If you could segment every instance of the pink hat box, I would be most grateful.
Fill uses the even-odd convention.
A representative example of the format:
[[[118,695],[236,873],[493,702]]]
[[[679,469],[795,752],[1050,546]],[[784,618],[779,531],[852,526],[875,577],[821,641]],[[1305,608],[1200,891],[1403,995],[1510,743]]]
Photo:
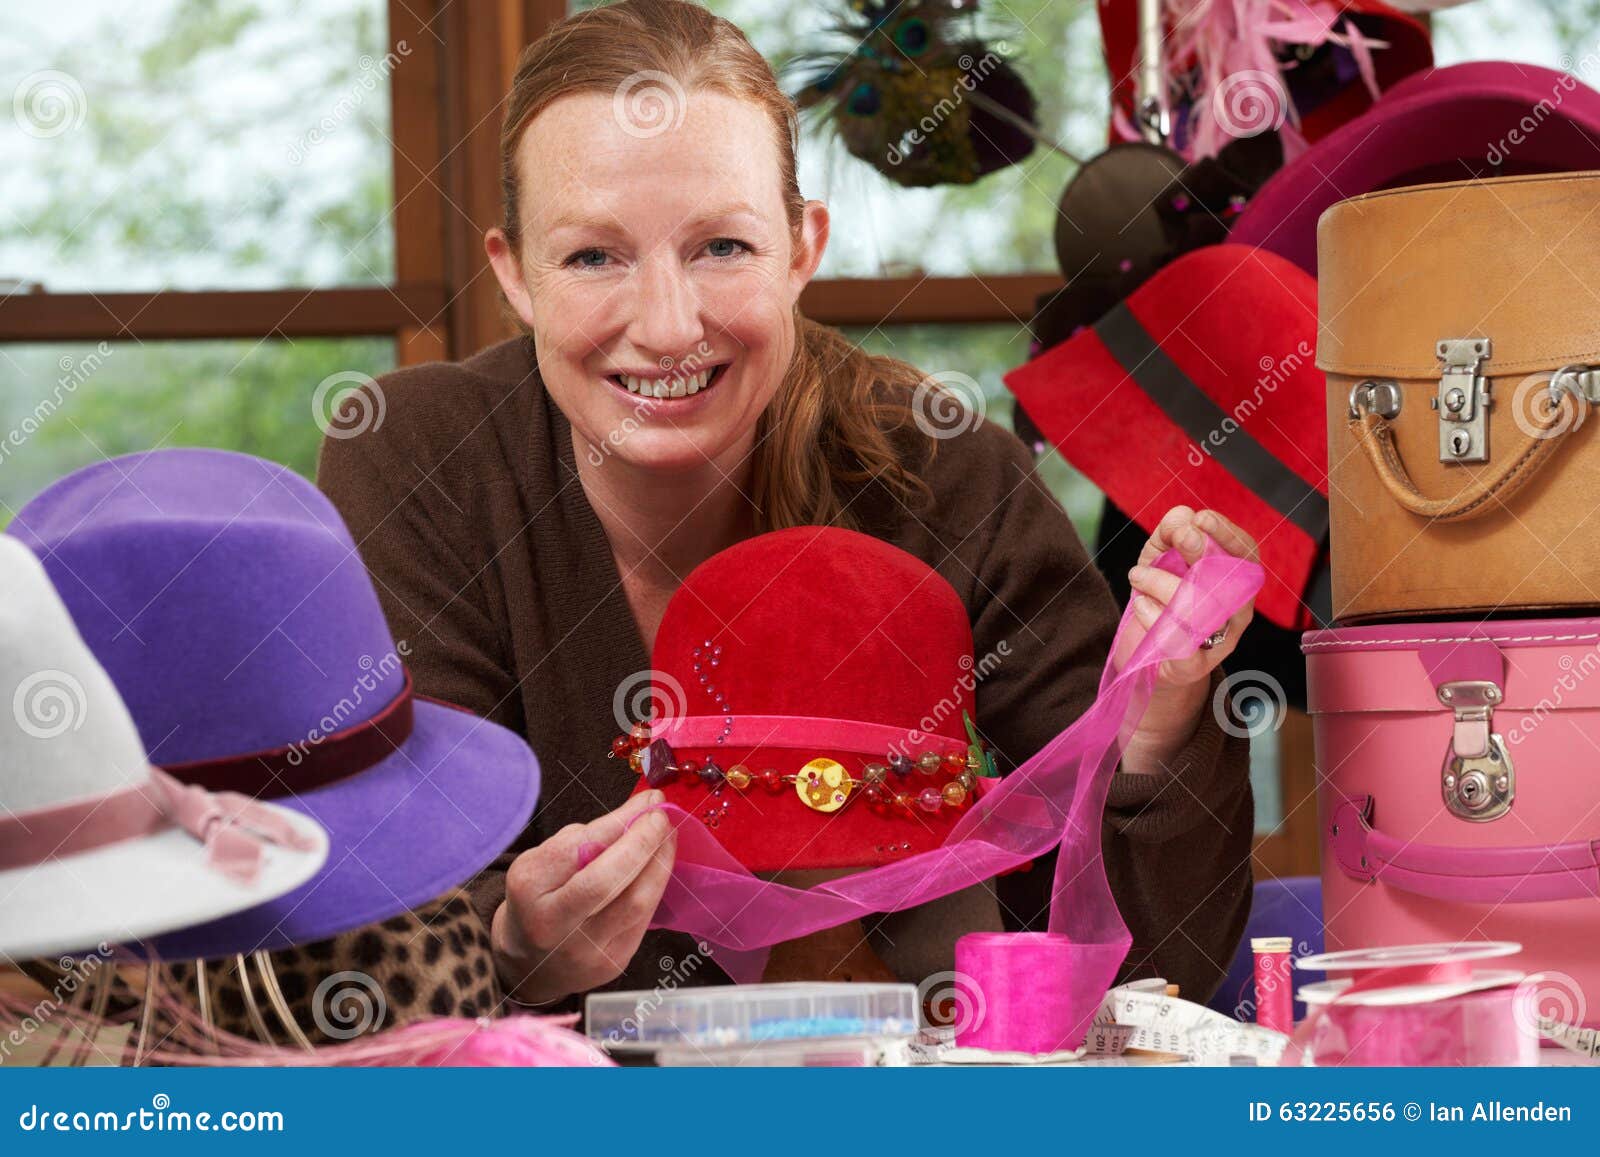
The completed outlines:
[[[1385,624],[1311,631],[1301,639],[1308,666],[1308,709],[1313,718],[1323,852],[1323,905],[1328,950],[1434,942],[1505,940],[1523,944],[1519,967],[1545,974],[1540,1011],[1566,1023],[1600,1025],[1600,618]]]

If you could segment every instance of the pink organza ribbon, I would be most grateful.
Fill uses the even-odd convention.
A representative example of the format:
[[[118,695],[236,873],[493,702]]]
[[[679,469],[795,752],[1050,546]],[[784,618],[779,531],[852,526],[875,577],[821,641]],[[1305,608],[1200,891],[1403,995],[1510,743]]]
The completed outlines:
[[[247,796],[230,792],[213,793],[179,781],[159,769],[151,768],[148,781],[107,795],[0,817],[0,870],[26,867],[130,840],[152,836],[176,826],[204,843],[209,867],[246,886],[257,880],[267,843],[310,852],[319,846],[279,813]]]
[[[699,819],[672,804],[657,805],[674,821],[677,835],[676,865],[651,926],[681,930],[712,946],[715,961],[738,982],[759,980],[771,945],[871,915],[914,907],[972,886],[1058,849],[1048,931],[1071,940],[1070,965],[1059,980],[1080,1040],[1132,942],[1109,888],[1101,856],[1100,833],[1107,792],[1125,740],[1144,713],[1162,662],[1186,657],[1252,599],[1264,580],[1260,565],[1231,556],[1208,542],[1207,552],[1191,567],[1173,550],[1155,563],[1182,579],[1175,594],[1153,627],[1145,632],[1130,611],[1124,613],[1094,703],[1069,727],[969,807],[939,848],[805,889],[758,879],[727,852]]]

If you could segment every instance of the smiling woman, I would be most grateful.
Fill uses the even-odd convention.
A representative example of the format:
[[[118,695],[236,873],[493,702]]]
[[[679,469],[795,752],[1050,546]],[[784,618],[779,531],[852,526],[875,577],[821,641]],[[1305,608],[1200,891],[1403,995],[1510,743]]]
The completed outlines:
[[[764,531],[831,524],[861,531],[917,558],[951,587],[971,629],[974,656],[1005,655],[976,682],[974,719],[1002,775],[1037,753],[1092,703],[1118,618],[1114,602],[1062,508],[1037,477],[1030,452],[942,382],[899,360],[866,354],[838,332],[805,319],[796,305],[830,243],[827,207],[802,195],[796,176],[797,115],[766,63],[733,24],[681,0],[626,0],[565,19],[524,52],[507,101],[501,151],[504,219],[485,239],[495,275],[524,333],[461,362],[405,368],[375,384],[388,416],[381,428],[324,442],[318,481],[342,510],[375,578],[396,637],[408,640],[416,687],[525,733],[544,767],[543,796],[531,826],[473,891],[492,928],[501,980],[519,1001],[554,1005],[606,984],[650,988],[691,959],[694,984],[725,979],[686,936],[647,929],[675,863],[675,829],[614,753],[632,689],[652,681],[651,651],[668,604],[705,560]],[[1206,711],[1226,656],[1251,617],[1244,607],[1212,649],[1164,665],[1148,708],[1128,737],[1105,815],[1104,865],[1135,944],[1124,973],[1165,976],[1199,998],[1219,982],[1248,910],[1251,817],[1247,741]],[[1038,866],[891,916],[778,946],[768,978],[921,978],[950,967],[961,932],[1042,924],[1051,872]],[[1253,557],[1255,544],[1220,516],[1177,507],[1159,526],[1142,562],[1173,548],[1192,561],[1208,548]],[[1135,567],[1135,637],[1154,622],[1177,582],[1166,571]],[[780,681],[812,681],[838,695],[845,675],[793,662],[780,645],[761,657]],[[900,853],[863,847],[862,866]],[[845,605],[859,594],[848,581],[832,596]]]

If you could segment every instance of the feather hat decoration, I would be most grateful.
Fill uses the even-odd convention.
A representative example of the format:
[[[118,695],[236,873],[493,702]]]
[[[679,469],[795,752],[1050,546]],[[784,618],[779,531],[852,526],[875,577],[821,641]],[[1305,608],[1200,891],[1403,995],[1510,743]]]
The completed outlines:
[[[835,127],[849,152],[898,184],[913,187],[969,183],[1027,157],[1037,140],[1035,97],[998,46],[987,41],[977,27],[977,0],[854,0],[827,34],[829,46],[796,59],[792,70],[800,85],[794,99],[802,109],[820,109]]]

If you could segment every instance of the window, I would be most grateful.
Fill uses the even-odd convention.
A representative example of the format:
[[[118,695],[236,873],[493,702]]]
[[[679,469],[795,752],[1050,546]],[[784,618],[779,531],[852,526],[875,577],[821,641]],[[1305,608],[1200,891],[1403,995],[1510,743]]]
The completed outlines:
[[[389,79],[409,48],[390,51],[383,0],[329,0],[265,6],[242,2],[198,3],[177,0],[132,6],[107,0],[81,0],[68,6],[8,5],[0,64],[13,112],[0,135],[0,164],[7,173],[6,194],[0,201],[0,279],[53,292],[388,284],[395,277]]]
[[[111,342],[0,346],[0,527],[46,485],[69,472],[108,457],[160,447],[193,445],[233,449],[283,463],[311,478],[323,429],[344,389],[394,367],[394,342],[381,338],[186,342]]]

